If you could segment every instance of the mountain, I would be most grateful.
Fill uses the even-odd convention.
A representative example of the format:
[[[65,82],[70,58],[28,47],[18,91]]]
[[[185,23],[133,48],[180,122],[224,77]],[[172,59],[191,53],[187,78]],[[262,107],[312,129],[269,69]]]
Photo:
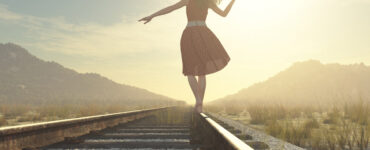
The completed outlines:
[[[109,102],[114,103],[120,103],[128,105],[157,104],[167,104],[184,103],[181,101],[174,100],[168,97],[149,92],[147,90],[131,86],[120,84],[94,73],[79,73],[73,70],[66,68],[55,62],[49,62],[41,60],[31,54],[23,48],[14,44],[9,43],[7,44],[0,44],[0,103],[22,103],[33,104],[56,103],[105,103]]]
[[[236,93],[214,101],[210,102],[214,104],[221,103],[236,103],[245,104],[254,102],[263,103],[303,104],[317,104],[321,103],[325,104],[339,102],[349,102],[362,99],[363,100],[370,101],[370,67],[363,64],[364,63],[347,65],[335,64],[323,64],[316,60],[311,60],[307,61],[294,63],[292,66],[263,82],[257,83]]]

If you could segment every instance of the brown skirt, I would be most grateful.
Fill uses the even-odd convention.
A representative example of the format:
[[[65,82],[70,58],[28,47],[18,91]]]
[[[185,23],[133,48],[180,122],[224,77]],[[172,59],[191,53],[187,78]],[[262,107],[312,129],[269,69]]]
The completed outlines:
[[[193,27],[187,27],[184,31],[181,38],[181,52],[183,67],[183,73],[185,76],[189,75],[198,76],[210,74],[221,70],[227,65],[230,60],[230,58],[219,40],[215,35],[208,27],[204,26],[195,26]]]

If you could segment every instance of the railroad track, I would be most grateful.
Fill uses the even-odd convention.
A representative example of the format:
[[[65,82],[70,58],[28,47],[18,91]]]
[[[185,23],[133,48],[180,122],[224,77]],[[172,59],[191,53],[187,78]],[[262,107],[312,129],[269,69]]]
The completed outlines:
[[[192,111],[191,107],[179,106],[142,110],[112,114],[87,117],[57,121],[33,124],[31,125],[0,128],[0,150],[11,150],[63,150],[67,149],[116,150],[122,149],[133,150],[160,150],[164,149],[173,150],[242,150],[259,149],[263,149],[260,147],[255,147],[252,143],[251,147],[244,142],[243,135],[239,135],[239,131],[217,120],[213,120],[203,113],[196,113]]]
[[[77,138],[47,146],[40,148],[50,150],[67,149],[150,149],[162,149],[185,150],[191,150],[200,147],[199,145],[194,145],[190,144],[190,126],[191,120],[189,112],[184,112],[188,114],[182,115],[180,121],[176,122],[166,121],[161,121],[161,119],[168,119],[170,116],[163,116],[153,115],[149,116],[127,123],[121,124],[111,128],[104,129],[100,131],[91,133]]]

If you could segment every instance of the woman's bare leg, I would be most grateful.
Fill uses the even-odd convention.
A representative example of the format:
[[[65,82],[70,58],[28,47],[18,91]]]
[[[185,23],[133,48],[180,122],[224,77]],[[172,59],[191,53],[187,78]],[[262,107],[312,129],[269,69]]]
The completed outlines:
[[[200,112],[202,111],[203,101],[205,93],[206,85],[206,78],[203,74],[203,76],[199,76],[198,79],[198,90],[199,90],[198,92],[201,105],[200,106],[199,110]]]
[[[199,97],[201,101],[203,101],[205,93],[206,85],[206,77],[204,76],[199,76],[198,79],[198,83]]]
[[[196,76],[188,76],[188,78],[189,84],[195,97],[197,103],[199,103],[200,100],[199,95],[198,83],[195,77]]]
[[[196,99],[196,103],[195,107],[198,112],[202,112],[202,106],[205,93],[206,85],[206,77],[204,76],[198,76],[198,82],[195,76],[188,76],[188,78],[189,84]]]

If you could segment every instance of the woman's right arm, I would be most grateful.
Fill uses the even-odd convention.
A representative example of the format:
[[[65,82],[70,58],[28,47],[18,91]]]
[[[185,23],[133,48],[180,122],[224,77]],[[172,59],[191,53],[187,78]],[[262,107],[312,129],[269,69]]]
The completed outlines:
[[[231,1],[228,5],[225,10],[221,10],[217,5],[218,4],[212,3],[210,6],[210,8],[215,12],[221,16],[224,17],[226,17],[230,11],[235,1],[236,0],[231,0]]]
[[[145,21],[144,24],[148,23],[149,22],[155,17],[162,15],[167,14],[175,10],[187,5],[189,0],[181,0],[175,4],[160,10],[160,11],[157,12],[149,16],[143,18],[138,21]]]

